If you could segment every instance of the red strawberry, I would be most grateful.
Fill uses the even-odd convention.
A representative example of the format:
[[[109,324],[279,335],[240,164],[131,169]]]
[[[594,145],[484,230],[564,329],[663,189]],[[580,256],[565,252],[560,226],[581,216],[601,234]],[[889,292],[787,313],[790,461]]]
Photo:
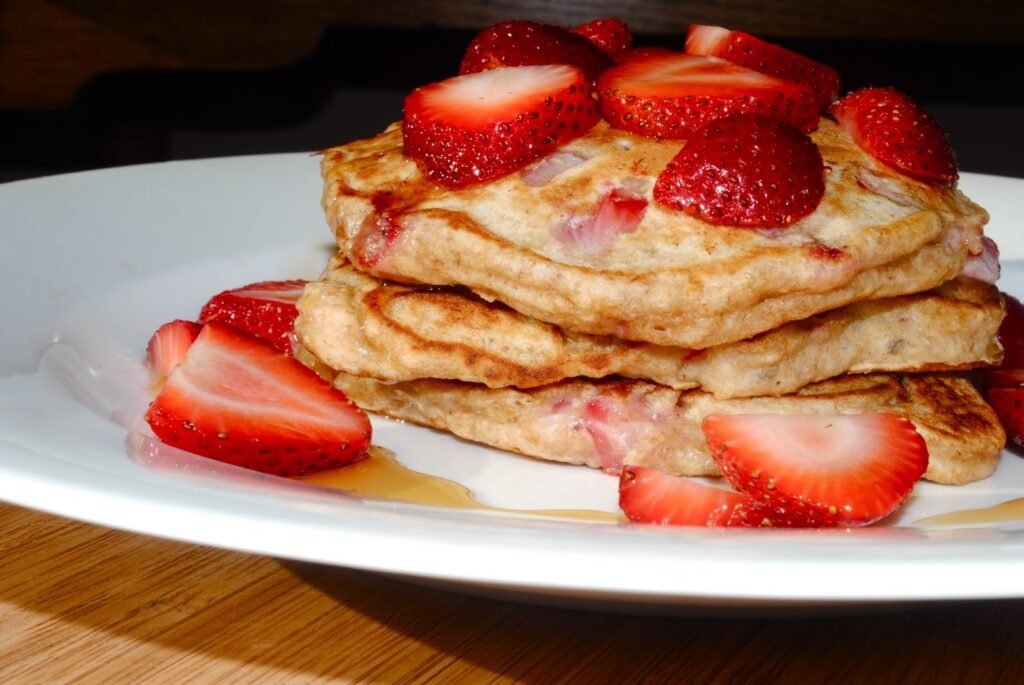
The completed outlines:
[[[363,459],[372,434],[368,416],[302,364],[260,340],[226,324],[207,324],[147,411],[146,418],[158,438],[167,444],[224,462],[277,475],[294,476]]]
[[[927,183],[953,183],[958,177],[957,164],[946,134],[940,125],[906,95],[892,88],[866,88],[847,95],[832,106],[831,111],[844,130],[867,152],[879,161],[903,174]]]
[[[991,367],[980,370],[983,388],[1009,388],[1024,387],[1024,369],[1015,368]]]
[[[616,64],[624,64],[635,61],[639,61],[650,57],[661,56],[678,55],[681,53],[658,46],[642,46],[623,51],[612,56]]]
[[[606,71],[598,81],[601,112],[612,126],[643,135],[665,138],[688,138],[692,132],[710,121],[736,114],[754,114],[787,122],[805,131],[812,131],[818,124],[817,110],[810,88],[761,73],[715,58],[670,53],[632,60]]]
[[[153,335],[147,344],[147,362],[153,374],[160,378],[166,378],[181,361],[201,330],[201,326],[195,322],[180,320],[175,320],[161,326]]]
[[[1004,349],[1004,357],[1000,369],[1024,369],[1024,305],[1016,298],[1003,292],[1006,314],[999,327],[998,338]]]
[[[788,509],[761,503],[747,495],[712,485],[706,485],[687,477],[673,476],[653,468],[626,466],[620,475],[619,492],[619,505],[631,522],[665,525],[719,526],[728,527],[817,527],[832,525],[805,508]]]
[[[877,413],[860,415],[711,415],[704,420],[703,429],[714,458],[724,477],[734,488],[749,495],[764,505],[791,512],[807,511],[810,517],[820,518],[827,525],[866,525],[887,516],[902,503],[927,468],[928,454],[924,440],[909,421],[894,414]]]
[[[486,28],[478,34],[468,46],[460,66],[459,74],[467,74],[504,67],[534,65],[566,64],[579,67],[591,82],[613,63],[608,56],[588,39],[561,27],[528,21],[506,21]]]
[[[590,41],[604,53],[613,56],[628,49],[632,42],[632,35],[625,22],[615,18],[606,18],[592,21],[573,28],[572,32],[581,35]]]
[[[700,526],[721,525],[728,521],[735,508],[748,501],[749,497],[730,490],[700,483],[689,478],[673,476],[656,469],[627,465],[621,472],[619,486],[619,505],[630,521],[666,525],[693,525]]]
[[[796,503],[781,504],[769,502],[761,502],[750,496],[745,496],[746,500],[732,509],[717,525],[729,527],[786,528],[817,528],[836,527],[840,524],[834,519],[828,519],[810,508]]]
[[[734,31],[721,27],[694,24],[690,26],[685,46],[685,53],[718,57],[747,68],[807,86],[813,91],[818,109],[826,109],[837,97],[840,87],[840,76],[836,70],[790,50],[762,40],[742,31]]]
[[[1006,388],[1024,386],[1024,307],[1018,299],[1003,292],[1006,314],[999,327],[998,338],[1004,350],[1003,361],[999,366],[981,369],[979,372],[983,387],[988,388],[1002,387]]]
[[[714,121],[695,132],[684,147],[659,175],[653,190],[655,200],[663,205],[680,210],[714,224],[749,227],[786,226],[809,214],[816,208],[824,193],[824,164],[816,145],[802,132],[786,124],[768,119],[743,116]]]
[[[1024,387],[990,387],[986,392],[986,397],[1006,431],[1008,440],[1019,446],[1024,446]]]
[[[999,328],[998,337],[1004,349],[1004,358],[1000,366],[979,370],[980,381],[986,397],[1006,431],[1008,440],[1024,447],[1024,411],[1021,406],[1024,401],[1024,305],[1016,298],[1003,292],[1006,314]]]
[[[588,80],[578,68],[564,65],[548,65],[501,68],[457,77],[416,89],[406,98],[403,126],[405,154],[414,159],[431,179],[449,187],[460,187],[505,176],[588,131],[598,120]]]
[[[290,354],[292,350],[293,328],[297,313],[296,303],[302,294],[306,281],[299,280],[261,282],[222,292],[215,296],[202,308],[199,319],[202,324],[214,321],[228,324],[265,340],[281,351]]]

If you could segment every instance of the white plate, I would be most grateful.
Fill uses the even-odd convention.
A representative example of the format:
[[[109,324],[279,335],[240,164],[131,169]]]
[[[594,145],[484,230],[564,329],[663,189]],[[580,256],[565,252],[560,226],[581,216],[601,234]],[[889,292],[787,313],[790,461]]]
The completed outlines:
[[[330,252],[330,238],[320,211],[317,160],[305,155],[278,155],[130,167],[0,185],[4,246],[0,259],[6,316],[0,331],[0,498],[18,504],[123,529],[233,549],[389,573],[423,581],[596,603],[623,602],[635,607],[808,605],[1024,597],[1024,522],[961,529],[913,527],[911,523],[928,514],[992,504],[1024,496],[1024,462],[1008,453],[993,478],[959,489],[922,483],[894,526],[850,532],[653,529],[363,501],[189,457],[164,460],[140,450],[129,428],[138,426],[146,399],[141,360],[149,333],[168,319],[193,317],[210,293],[256,280],[317,276]],[[596,471],[537,462],[474,446],[432,431],[375,419],[375,443],[392,449],[406,465],[463,482],[485,503],[514,508],[615,508],[616,481]],[[961,187],[993,213],[989,232],[1004,250],[1004,289],[1024,294],[1024,244],[1020,234],[1024,181],[965,174]]]

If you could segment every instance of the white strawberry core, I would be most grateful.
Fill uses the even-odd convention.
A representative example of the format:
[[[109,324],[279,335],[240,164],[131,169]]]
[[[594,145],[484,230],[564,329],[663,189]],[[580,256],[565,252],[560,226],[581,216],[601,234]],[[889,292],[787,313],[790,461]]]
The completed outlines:
[[[499,68],[455,77],[420,90],[422,112],[430,118],[442,120],[450,117],[452,112],[457,112],[462,125],[485,125],[508,118],[509,111],[528,111],[543,102],[544,98],[556,95],[576,82],[579,73],[576,68],[566,65],[542,65]]]
[[[718,53],[719,49],[725,45],[728,41],[731,31],[725,28],[716,26],[696,26],[691,31],[687,39],[685,48],[688,53],[700,55],[713,55]]]
[[[671,55],[642,61],[632,65],[627,64],[621,77],[630,95],[638,97],[663,97],[671,94],[672,85],[678,84],[682,95],[727,95],[734,91],[738,94],[749,94],[749,89],[775,89],[781,81],[770,76],[735,65],[719,58],[695,55]]]
[[[246,297],[259,300],[289,304],[295,304],[303,293],[304,289],[302,286],[293,288],[271,290],[273,289],[245,289],[237,291],[235,294],[240,297]]]
[[[782,415],[764,414],[736,416],[746,434],[759,436],[757,442],[761,460],[767,471],[790,473],[793,477],[802,472],[804,478],[819,478],[830,473],[851,477],[870,479],[877,476],[872,467],[893,460],[913,443],[916,434],[912,431],[893,431],[893,421],[901,420],[889,414],[876,413],[857,415]],[[778,469],[777,465],[785,465],[784,469]],[[896,468],[894,462],[888,465]]]

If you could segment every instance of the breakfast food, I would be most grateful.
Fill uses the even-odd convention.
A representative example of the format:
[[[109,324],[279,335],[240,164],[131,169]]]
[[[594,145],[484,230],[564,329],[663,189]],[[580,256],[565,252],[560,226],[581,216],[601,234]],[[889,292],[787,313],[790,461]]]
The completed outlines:
[[[334,257],[320,280],[309,283],[298,306],[302,313],[295,332],[302,347],[328,367],[351,374],[390,382],[429,378],[459,380],[494,387],[531,388],[574,377],[602,378],[613,375],[650,380],[676,389],[701,388],[719,397],[732,397],[787,394],[813,382],[848,373],[966,369],[998,362],[1002,351],[995,337],[1003,314],[1000,296],[994,286],[971,280],[954,280],[928,292],[860,302],[785,325],[752,338],[699,350],[576,333],[537,320],[459,288],[437,289],[381,281],[356,269],[341,256]]]
[[[291,327],[298,313],[294,301],[302,291],[303,281],[259,282],[212,296],[199,313],[198,321],[175,320],[158,328],[147,345],[147,363],[159,391],[144,416],[156,436],[164,443],[222,462],[280,476],[301,476],[366,458],[372,433],[368,415],[291,356]]]
[[[906,96],[890,89],[866,89],[839,100],[840,76],[831,68],[741,32],[694,25],[685,52],[630,50],[619,23],[607,27],[620,35],[601,48],[620,65],[595,71],[595,55],[551,26],[513,22],[486,29],[468,48],[461,73],[487,74],[471,107],[473,85],[463,75],[412,92],[404,121],[374,138],[325,151],[323,208],[340,250],[318,282],[309,284],[298,306],[299,356],[366,409],[454,432],[462,437],[530,455],[636,475],[635,468],[655,468],[669,476],[720,474],[713,441],[700,433],[711,417],[752,411],[780,415],[900,414],[928,447],[921,469],[891,501],[895,507],[918,477],[963,484],[992,473],[1004,438],[998,420],[966,379],[935,371],[995,365],[1003,352],[994,337],[1003,313],[1001,297],[992,285],[999,266],[981,231],[988,215],[955,188],[956,165],[941,128]],[[557,106],[530,107],[494,94],[496,79],[536,79],[508,65],[543,64],[547,59],[592,80],[602,121],[590,125],[577,103],[563,126]],[[448,120],[465,120],[470,108],[476,137],[492,125],[499,142],[510,135],[517,144],[498,161],[491,141],[482,162],[464,154],[466,134],[449,131]],[[890,511],[849,518],[771,516],[743,504],[733,521],[794,525],[861,525]],[[524,147],[509,117],[564,136]],[[444,124],[425,129],[420,118],[424,93],[459,92],[459,98],[436,101],[432,115]],[[437,153],[424,160],[420,140],[427,136]],[[530,50],[517,50],[507,38],[518,34]]]
[[[995,338],[1005,307],[997,290],[998,252],[982,232],[989,215],[956,189],[956,161],[939,125],[903,93],[879,87],[839,96],[840,75],[825,65],[744,33],[705,25],[691,28],[684,53],[635,47],[625,23],[608,18],[569,29],[521,20],[485,28],[468,47],[456,76],[415,89],[406,99],[403,119],[376,136],[323,152],[323,208],[339,250],[317,283],[259,284],[224,293],[204,309],[201,333],[184,324],[168,329],[159,365],[171,373],[147,416],[159,436],[223,460],[248,449],[246,461],[267,472],[294,473],[365,456],[370,429],[354,406],[454,433],[463,438],[538,458],[596,467],[617,476],[622,510],[636,522],[741,526],[860,526],[882,520],[900,506],[920,478],[961,485],[991,474],[1006,438],[997,416],[960,370],[999,364],[1003,350]],[[279,407],[289,417],[272,436],[246,442],[252,415],[271,421]],[[218,397],[236,376],[252,388],[268,377],[267,398]],[[233,421],[225,429],[204,413],[201,423],[184,414],[192,408],[222,407]],[[253,361],[249,368],[211,369],[226,354]],[[297,373],[287,351],[336,388]],[[1005,376],[992,401],[1019,402]],[[720,475],[731,491],[687,479]],[[232,415],[234,402],[259,406]],[[288,433],[295,420],[307,437]],[[277,386],[295,382],[297,395]]]
[[[786,229],[740,230],[713,225],[653,201],[652,192],[656,179],[682,144],[630,134],[601,123],[540,162],[556,164],[550,157],[580,161],[537,186],[530,169],[482,184],[452,190],[433,183],[403,151],[402,129],[395,125],[377,137],[325,151],[323,162],[325,212],[341,249],[357,267],[379,278],[432,285],[462,284],[486,299],[497,299],[520,312],[574,331],[697,349],[737,340],[849,303],[931,289],[959,275],[971,250],[981,252],[981,229],[988,215],[954,188],[933,188],[893,174],[869,158],[836,124],[823,120],[812,137],[829,167],[824,196],[813,213]],[[615,194],[633,200],[634,206],[601,211]]]
[[[334,384],[363,409],[450,432],[469,440],[546,460],[585,465],[617,474],[627,465],[653,467],[674,475],[716,476],[721,474],[700,428],[707,417],[718,414],[824,415],[883,412],[898,414],[911,421],[928,444],[929,464],[923,478],[937,482],[961,485],[992,474],[1006,438],[996,416],[967,379],[941,374],[881,374],[839,377],[808,386],[786,396],[719,399],[698,390],[681,391],[641,380],[568,380],[532,389],[504,388],[491,389],[477,384],[429,379],[389,383],[334,372]],[[300,359],[315,367],[317,361],[300,352]],[[333,372],[320,366],[322,376]]]

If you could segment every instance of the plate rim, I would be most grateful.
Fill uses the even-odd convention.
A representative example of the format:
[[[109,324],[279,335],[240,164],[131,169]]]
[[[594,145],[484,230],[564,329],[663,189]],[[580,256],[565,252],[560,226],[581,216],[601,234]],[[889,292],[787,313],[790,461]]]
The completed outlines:
[[[477,514],[471,515],[476,543],[501,561],[486,565],[468,563],[463,569],[454,571],[437,564],[421,564],[417,571],[401,567],[400,559],[383,544],[409,538],[387,527],[426,519],[448,532],[449,521],[411,505],[398,506],[395,511],[374,511],[381,524],[359,535],[338,536],[330,525],[313,536],[301,536],[303,526],[289,521],[277,521],[281,535],[297,535],[296,543],[288,547],[241,535],[233,545],[226,532],[252,523],[252,517],[242,517],[237,508],[232,512],[218,511],[212,500],[204,500],[208,506],[191,509],[226,527],[198,536],[145,518],[131,521],[118,520],[117,513],[104,514],[97,501],[86,512],[81,509],[83,498],[113,497],[117,506],[143,508],[155,503],[167,518],[183,512],[182,491],[203,501],[203,489],[182,481],[167,489],[168,497],[157,501],[101,488],[87,491],[34,475],[10,459],[12,452],[29,455],[32,447],[11,440],[12,436],[0,433],[0,500],[86,522],[159,537],[253,553],[340,565],[375,572],[412,576],[440,581],[562,594],[581,594],[593,598],[622,598],[635,603],[690,603],[697,600],[733,605],[775,601],[799,603],[846,602],[893,602],[999,598],[1024,596],[1024,535],[994,540],[944,538],[924,540],[923,544],[896,547],[907,552],[885,560],[859,561],[846,544],[828,544],[828,550],[843,552],[834,560],[799,556],[823,549],[820,532],[772,531],[751,543],[748,531],[623,531],[601,536],[603,540],[629,535],[639,540],[646,555],[654,544],[713,545],[716,559],[649,559],[665,567],[657,572],[723,572],[723,578],[733,578],[727,567],[776,540],[784,539],[795,558],[770,561],[792,571],[827,570],[848,581],[861,577],[860,589],[835,592],[836,580],[826,587],[792,585],[790,590],[776,591],[763,585],[747,590],[728,590],[720,583],[703,582],[703,590],[672,589],[663,576],[660,584],[645,586],[637,579],[615,583],[608,574],[560,582],[543,573],[532,573],[515,562],[509,546],[486,545],[485,537],[505,528],[476,520]],[[306,153],[280,153],[151,164],[95,170],[0,184],[0,199],[31,184],[75,184],[86,178],[160,174],[171,168],[186,172],[214,164],[230,167],[268,167],[310,158]],[[938,592],[935,584],[869,587],[864,580],[894,572],[912,574],[954,552],[976,552],[980,549],[991,556],[971,568],[988,582],[975,582],[971,588],[960,588],[957,593]],[[559,558],[577,556],[582,563],[600,561],[602,557],[571,546],[572,536],[580,526],[594,532],[596,525],[561,521],[544,535],[569,547],[549,556]],[[313,539],[368,543],[376,552],[372,558],[352,558],[299,548]],[[960,182],[969,186],[1018,186],[1017,193],[1024,191],[1024,179],[964,172]],[[1006,253],[1024,258],[1024,240],[1016,239]],[[629,573],[629,565],[610,559],[615,571]],[[249,493],[241,499],[249,512],[256,504]],[[360,519],[359,512],[348,512],[340,520]],[[466,527],[464,519],[453,524],[460,530]],[[1020,582],[1006,582],[1007,577],[1022,577]],[[495,573],[505,564],[506,574]],[[365,538],[376,535],[378,544]],[[531,524],[528,528],[552,528]]]

